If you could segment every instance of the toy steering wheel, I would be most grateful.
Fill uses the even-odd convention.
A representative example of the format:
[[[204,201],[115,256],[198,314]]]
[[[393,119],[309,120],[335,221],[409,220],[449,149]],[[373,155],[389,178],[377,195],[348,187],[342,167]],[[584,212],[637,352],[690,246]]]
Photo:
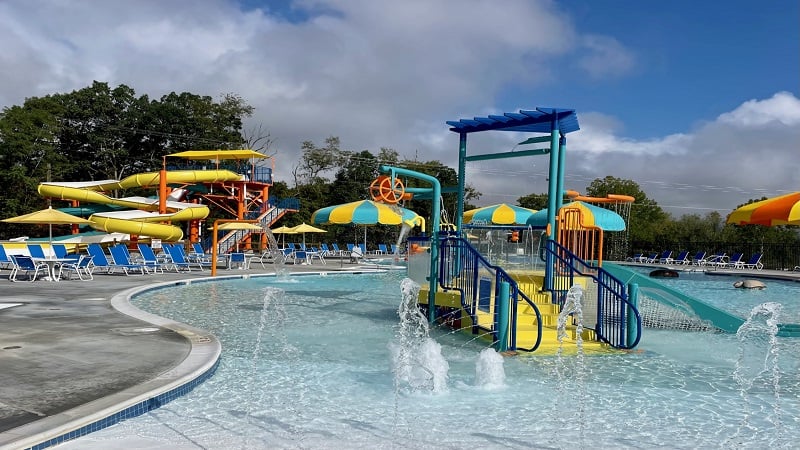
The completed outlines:
[[[391,204],[397,204],[403,199],[405,192],[403,184],[401,180],[397,178],[393,179],[385,175],[381,175],[373,181],[370,187],[370,193],[374,201],[379,201]]]

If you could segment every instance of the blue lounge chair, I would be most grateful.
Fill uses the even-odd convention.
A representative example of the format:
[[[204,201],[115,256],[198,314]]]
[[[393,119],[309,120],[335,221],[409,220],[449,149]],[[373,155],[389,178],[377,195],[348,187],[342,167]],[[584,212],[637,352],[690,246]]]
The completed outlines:
[[[106,273],[111,274],[116,270],[119,269],[126,275],[128,275],[128,270],[139,270],[144,271],[143,266],[137,267],[124,267],[124,265],[116,264],[113,258],[110,260],[101,246],[95,242],[86,247],[89,254],[92,258],[91,265],[93,271],[99,268],[104,269]],[[117,252],[121,252],[121,250],[116,250]]]
[[[681,251],[676,258],[672,258],[670,257],[666,258],[665,262],[668,264],[676,264],[674,265],[683,264],[687,264],[689,252],[687,251]]]
[[[36,263],[31,256],[21,255],[11,255],[10,257],[13,263],[13,267],[9,276],[9,280],[13,282],[19,281],[16,279],[20,272],[24,272],[31,282],[35,281],[41,272],[49,277],[50,270],[48,265],[43,262]],[[32,271],[34,275],[30,275]]]
[[[377,253],[380,254],[388,254],[388,248],[386,244],[378,244],[378,249]]]
[[[67,258],[68,256],[68,252],[65,245],[63,244],[52,244],[52,246],[51,247],[57,259],[58,258]]]
[[[327,243],[322,243],[320,244],[321,250],[321,252],[323,256],[332,256],[332,252]]]
[[[29,253],[32,258],[39,258],[43,259],[47,257],[46,256],[42,247],[40,244],[27,244],[27,248]]]
[[[748,269],[763,270],[763,264],[761,261],[763,254],[761,253],[756,253],[751,256],[749,260],[745,262],[741,261],[734,263],[734,268],[741,269]]]
[[[716,266],[722,263],[726,260],[727,256],[725,252],[719,252],[711,256],[705,258],[700,261],[698,265],[705,266]]]
[[[625,261],[630,262],[641,262],[641,260],[643,257],[644,256],[643,253],[636,253],[632,256],[628,256],[630,257],[625,258]]]
[[[248,269],[247,260],[245,254],[241,252],[232,252],[229,256],[228,270],[232,269],[235,264],[238,268],[243,269]]]
[[[0,268],[6,268],[11,269],[14,267],[14,263],[8,255],[5,250],[5,247],[0,244]]]
[[[113,263],[109,261],[108,257],[103,249],[100,244],[94,243],[88,244],[87,250],[88,254],[92,257],[92,264],[93,270],[102,269],[107,273],[112,273],[112,269]]]
[[[178,244],[163,244],[163,248],[170,258],[172,265],[173,263],[178,271],[181,268],[185,268],[190,272],[193,265],[194,266],[201,270],[206,266],[210,266],[210,263],[204,263],[195,261],[191,261],[185,253],[182,245]]]
[[[198,262],[202,264],[211,264],[211,255],[205,251],[200,243],[192,243],[192,251],[186,254],[187,258],[190,262]]]
[[[666,250],[659,256],[654,260],[649,261],[647,262],[667,263],[667,261],[670,257],[672,253],[672,251],[670,250]]]
[[[695,255],[687,264],[697,265],[701,265],[701,263],[704,259],[706,255],[706,251],[698,251]]]
[[[172,267],[172,263],[160,261],[150,245],[143,243],[138,243],[137,246],[142,259],[142,263],[149,272],[151,270],[164,272],[165,266],[168,270]]]
[[[72,273],[76,274],[80,280],[93,280],[92,269],[92,257],[87,255],[79,255],[75,262],[61,263],[59,269],[58,278],[61,279],[66,275],[67,280],[72,279]]]
[[[640,262],[644,263],[652,263],[657,261],[658,259],[658,253],[651,253],[650,255],[645,257],[643,261]]]
[[[143,276],[146,272],[146,265],[131,262],[129,253],[126,246],[123,244],[119,244],[109,248],[114,262],[113,267],[121,269],[126,275],[130,275],[130,271],[135,271],[140,272]]]
[[[717,268],[735,268],[737,264],[739,264],[742,262],[743,254],[744,253],[738,252],[733,254],[730,258],[724,258],[722,262],[717,263]]]

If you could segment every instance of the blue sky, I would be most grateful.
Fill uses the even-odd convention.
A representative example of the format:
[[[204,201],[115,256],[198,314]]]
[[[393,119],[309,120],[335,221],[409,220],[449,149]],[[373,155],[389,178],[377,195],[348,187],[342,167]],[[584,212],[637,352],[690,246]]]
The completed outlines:
[[[343,149],[358,151],[392,147],[404,157],[440,161],[456,167],[458,137],[447,129],[445,121],[538,107],[575,108],[582,128],[569,136],[566,187],[582,192],[592,180],[610,175],[637,181],[649,197],[674,214],[727,212],[749,199],[800,189],[797,143],[800,139],[800,1],[746,2],[575,0],[563,2],[526,0],[414,0],[402,1],[362,0],[238,1],[232,0],[105,2],[78,0],[70,2],[13,0],[0,3],[0,35],[5,51],[0,56],[0,107],[21,103],[27,97],[80,89],[95,80],[131,86],[139,93],[157,97],[176,90],[214,96],[236,92],[257,109],[246,127],[262,127],[273,137],[277,176],[292,184],[291,171],[297,165],[302,141],[311,140],[321,145],[327,136],[340,136]],[[546,191],[546,161],[517,159],[468,164],[468,182],[484,194],[478,204],[513,203],[521,196]],[[526,137],[508,133],[470,135],[473,152],[504,151]]]

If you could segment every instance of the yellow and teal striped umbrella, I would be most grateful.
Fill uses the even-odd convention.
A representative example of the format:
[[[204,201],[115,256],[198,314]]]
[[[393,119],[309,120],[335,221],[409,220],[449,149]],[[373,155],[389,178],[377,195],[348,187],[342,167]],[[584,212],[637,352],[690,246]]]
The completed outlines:
[[[605,231],[620,231],[625,230],[626,226],[624,219],[616,212],[597,206],[579,201],[564,204],[559,212],[559,217],[563,219],[568,211],[580,211],[581,221],[580,225],[587,227],[598,227]],[[547,227],[547,209],[542,209],[528,219],[527,224],[536,227]],[[573,225],[567,224],[566,226],[572,227]]]
[[[500,204],[483,207],[463,212],[463,224],[474,224],[511,225],[525,225],[528,218],[537,211],[518,206],[502,203]]]
[[[315,211],[311,217],[311,223],[323,225],[338,224],[348,224],[371,225],[379,224],[386,225],[399,225],[405,222],[411,225],[422,224],[424,227],[424,219],[412,211],[401,207],[368,200],[364,200],[344,204],[329,206]]]

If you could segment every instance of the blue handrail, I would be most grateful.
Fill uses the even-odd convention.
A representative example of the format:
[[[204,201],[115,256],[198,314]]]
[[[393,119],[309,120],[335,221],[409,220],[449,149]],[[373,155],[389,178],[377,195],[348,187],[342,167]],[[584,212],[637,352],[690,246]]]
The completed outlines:
[[[545,250],[553,262],[552,272],[553,276],[546,280],[544,289],[550,291],[553,297],[553,302],[563,307],[567,292],[574,283],[575,275],[592,278],[597,286],[597,295],[596,324],[583,324],[587,328],[594,329],[598,339],[616,348],[625,349],[635,348],[641,337],[642,323],[640,313],[628,297],[626,285],[601,267],[594,266],[580,259],[566,248],[553,240],[548,239]],[[630,320],[631,313],[634,320]]]
[[[466,240],[462,238],[453,236],[445,236],[440,241],[440,259],[439,284],[443,289],[458,291],[461,295],[461,306],[470,315],[473,324],[477,324],[477,310],[480,298],[479,280],[481,273],[494,274],[495,298],[499,298],[498,291],[501,281],[509,284],[510,317],[508,350],[514,350],[535,351],[540,345],[542,336],[542,321],[541,314],[536,304],[520,290],[515,280],[506,272],[501,267],[493,265]],[[518,306],[520,300],[524,300],[535,312],[537,328],[537,335],[535,344],[530,348],[518,348],[516,342]],[[490,330],[497,340],[498,324],[493,323]],[[478,326],[476,325],[473,330],[477,332]]]

